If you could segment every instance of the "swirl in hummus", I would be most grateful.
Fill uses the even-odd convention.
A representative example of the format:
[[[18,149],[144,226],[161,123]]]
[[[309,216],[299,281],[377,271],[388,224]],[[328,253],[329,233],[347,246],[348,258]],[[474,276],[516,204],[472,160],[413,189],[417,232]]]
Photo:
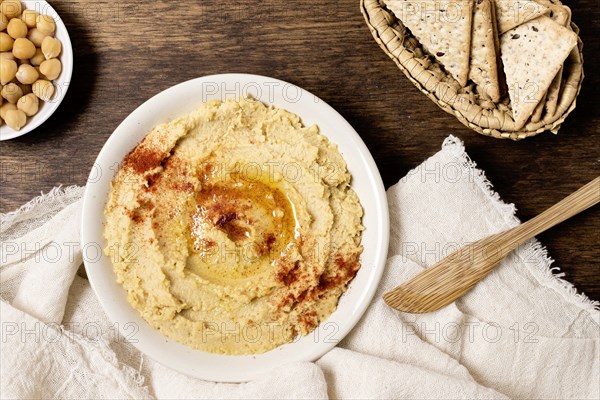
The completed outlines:
[[[186,345],[209,352],[225,354],[252,354],[265,352],[310,332],[336,309],[338,300],[359,268],[362,211],[358,197],[350,186],[351,177],[337,146],[320,134],[317,126],[305,127],[297,115],[250,99],[208,102],[189,114],[154,128],[126,158],[113,181],[109,200],[105,209],[106,223],[104,234],[108,244],[106,251],[112,259],[118,282],[127,290],[128,300],[147,322],[168,337]]]

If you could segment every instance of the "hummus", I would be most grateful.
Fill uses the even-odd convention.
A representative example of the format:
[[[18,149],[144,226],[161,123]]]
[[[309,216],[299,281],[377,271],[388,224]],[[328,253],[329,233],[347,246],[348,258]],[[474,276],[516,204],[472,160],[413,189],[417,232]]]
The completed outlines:
[[[362,209],[358,197],[350,187],[351,176],[337,147],[320,134],[317,126],[304,127],[298,115],[249,99],[208,102],[189,114],[154,128],[125,159],[112,183],[112,190],[105,210],[106,222],[104,234],[108,244],[105,251],[111,258],[118,281],[127,291],[128,300],[147,322],[171,339],[197,349],[220,354],[247,354],[262,353],[310,332],[336,309],[338,300],[359,268]]]

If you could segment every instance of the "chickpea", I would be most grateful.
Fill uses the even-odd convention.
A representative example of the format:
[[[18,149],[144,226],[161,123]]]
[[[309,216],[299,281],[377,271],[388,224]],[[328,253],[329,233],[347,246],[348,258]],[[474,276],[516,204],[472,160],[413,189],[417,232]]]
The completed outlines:
[[[0,31],[5,30],[7,26],[9,21],[7,17],[2,13],[0,13]]]
[[[1,119],[6,120],[6,113],[11,110],[17,110],[17,106],[14,104],[6,102],[0,106],[0,118],[3,118]]]
[[[7,33],[14,39],[26,37],[28,32],[28,28],[26,24],[21,19],[14,18],[9,21],[7,28]]]
[[[44,39],[47,35],[43,33],[38,29],[34,28],[29,31],[27,38],[37,47],[41,47],[42,43]]]
[[[36,51],[36,52],[33,57],[30,58],[30,64],[34,66],[38,66],[41,65],[42,62],[46,60],[45,57],[42,52],[41,49],[37,48]]]
[[[20,98],[17,104],[17,108],[25,113],[29,117],[33,116],[38,112],[39,108],[39,101],[36,95],[31,93]]]
[[[23,59],[30,59],[35,53],[36,49],[34,44],[29,40],[25,38],[19,38],[15,40],[13,48],[13,54],[16,58]]]
[[[21,17],[21,20],[26,24],[28,28],[35,28],[37,23],[37,19],[39,15],[36,11],[32,10],[23,10]]]
[[[58,59],[54,58],[49,60],[44,61],[40,66],[40,72],[49,80],[53,80],[57,79],[60,74],[62,70],[62,64]]]
[[[13,56],[12,52],[6,51],[8,52],[0,52],[0,59],[4,59],[15,60],[14,55]]]
[[[39,74],[36,69],[32,66],[28,64],[24,64],[19,66],[16,75],[18,81],[24,84],[32,84],[39,78]]]
[[[6,85],[14,79],[17,71],[17,63],[13,60],[2,58],[0,61],[0,82],[2,85]]]
[[[9,20],[13,18],[18,17],[22,12],[22,6],[19,0],[3,0],[0,4],[0,12],[6,16]]]
[[[47,60],[53,58],[57,57],[60,55],[62,48],[61,42],[57,39],[50,36],[48,36],[43,40],[41,48],[44,55]]]
[[[36,26],[38,30],[39,30],[46,35],[50,36],[54,34],[56,27],[55,21],[54,20],[51,16],[45,15],[40,15],[37,17]]]
[[[23,96],[23,92],[21,88],[16,84],[15,83],[11,83],[3,87],[1,93],[2,97],[6,99],[9,103],[16,104],[19,99]]]
[[[0,51],[2,52],[11,51],[13,47],[14,43],[14,39],[9,35],[5,32],[0,32]]]
[[[53,96],[55,92],[55,87],[50,81],[42,79],[38,79],[32,86],[32,90],[35,95],[40,99],[44,101],[50,101]]]
[[[19,110],[10,110],[6,112],[6,116],[5,121],[8,126],[17,131],[18,131],[26,124],[27,120],[27,116],[23,111]]]

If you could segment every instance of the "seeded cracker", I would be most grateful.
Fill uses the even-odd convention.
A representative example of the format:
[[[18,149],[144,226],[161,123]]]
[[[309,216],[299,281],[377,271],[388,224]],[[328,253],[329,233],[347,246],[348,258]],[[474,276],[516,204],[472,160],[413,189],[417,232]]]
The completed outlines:
[[[544,14],[548,11],[547,7],[534,1],[524,0],[495,0],[496,4],[496,8],[498,28],[498,34],[500,35],[526,22],[536,18]]]
[[[493,14],[493,0],[476,0],[474,9],[473,20],[469,78],[479,86],[481,92],[487,94],[493,102],[499,102],[500,98],[500,90],[498,76],[497,49],[496,46],[494,21]]]
[[[546,113],[551,116],[556,112],[563,72],[563,66],[561,68],[555,77],[548,90],[547,97],[545,104]],[[570,29],[571,17],[571,11],[569,7],[558,5],[552,5],[550,8],[552,12],[551,17],[558,23]]]
[[[504,67],[515,125],[515,130],[521,129],[532,114],[536,106],[547,91],[552,81],[560,69],[564,61],[577,42],[577,35],[546,16],[542,16],[523,24],[505,33],[500,37],[501,49],[501,56]]]
[[[559,71],[551,83],[547,92],[535,108],[531,117],[531,122],[536,123],[541,120],[544,109],[549,110],[549,114],[553,115],[556,108],[562,75],[562,65]],[[549,9],[548,16],[562,26],[566,27],[570,22],[570,9],[564,6],[554,4],[548,0],[536,0],[536,2],[548,8]]]
[[[395,15],[412,33],[426,50],[435,57],[454,78],[458,81],[461,86],[466,86],[469,73],[473,0],[444,0],[440,1],[424,0],[384,0],[385,4]]]

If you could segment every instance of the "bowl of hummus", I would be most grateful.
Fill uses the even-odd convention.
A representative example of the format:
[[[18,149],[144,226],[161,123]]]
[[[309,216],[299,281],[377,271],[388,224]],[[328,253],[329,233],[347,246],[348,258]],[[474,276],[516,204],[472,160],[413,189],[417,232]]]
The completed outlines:
[[[105,144],[90,174],[83,205],[82,243],[87,276],[106,313],[127,340],[156,361],[187,374],[203,379],[228,382],[247,381],[291,361],[314,361],[338,343],[355,326],[371,300],[383,271],[387,249],[389,226],[384,188],[375,165],[361,138],[341,116],[316,96],[294,85],[271,78],[241,74],[226,74],[195,79],[170,88],[141,105],[119,126]]]

